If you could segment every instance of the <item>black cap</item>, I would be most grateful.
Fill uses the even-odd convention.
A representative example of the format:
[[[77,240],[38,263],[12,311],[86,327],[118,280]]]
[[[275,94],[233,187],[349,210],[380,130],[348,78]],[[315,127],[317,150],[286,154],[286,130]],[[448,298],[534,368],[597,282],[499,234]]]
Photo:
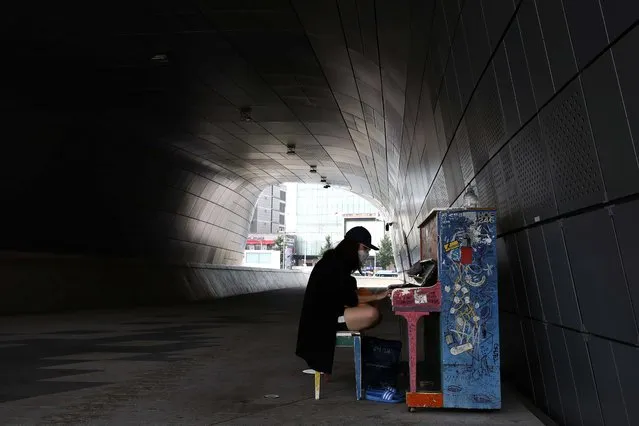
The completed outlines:
[[[365,228],[361,226],[357,226],[352,228],[345,234],[344,239],[355,241],[364,245],[374,250],[379,250],[379,248],[371,244],[371,235],[369,231]]]

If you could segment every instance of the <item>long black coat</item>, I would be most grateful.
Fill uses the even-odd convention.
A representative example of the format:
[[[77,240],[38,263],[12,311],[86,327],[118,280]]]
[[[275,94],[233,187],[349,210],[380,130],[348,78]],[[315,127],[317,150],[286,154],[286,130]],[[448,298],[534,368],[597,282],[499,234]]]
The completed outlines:
[[[333,250],[328,250],[315,266],[311,273],[306,289],[299,324],[296,351],[296,355],[304,359],[309,367],[317,371],[330,374],[332,370],[336,340],[337,322],[338,317],[344,313],[345,306],[352,307],[357,306],[358,302],[356,279],[352,276],[348,267],[336,254]]]

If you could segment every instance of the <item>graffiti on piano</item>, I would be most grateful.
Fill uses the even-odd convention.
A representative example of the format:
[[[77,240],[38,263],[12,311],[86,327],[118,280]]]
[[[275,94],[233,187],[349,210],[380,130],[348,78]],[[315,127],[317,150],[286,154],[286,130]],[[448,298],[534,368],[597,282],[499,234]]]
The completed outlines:
[[[483,408],[500,402],[499,380],[499,337],[497,303],[497,285],[495,242],[496,232],[494,211],[452,211],[439,213],[439,239],[440,281],[442,286],[441,331],[445,344],[442,348],[442,358],[447,382],[444,387],[446,405],[470,408]]]

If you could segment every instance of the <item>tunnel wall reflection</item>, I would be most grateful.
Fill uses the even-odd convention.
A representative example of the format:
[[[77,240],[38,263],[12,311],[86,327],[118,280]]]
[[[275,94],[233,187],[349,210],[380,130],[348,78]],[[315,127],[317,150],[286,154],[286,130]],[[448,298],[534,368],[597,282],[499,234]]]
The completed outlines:
[[[466,186],[475,187],[482,205],[498,208],[500,295],[504,375],[512,379],[536,404],[562,424],[633,424],[639,422],[639,412],[631,401],[637,392],[639,277],[633,267],[639,256],[636,243],[639,229],[632,219],[639,217],[639,171],[637,159],[639,120],[639,88],[637,84],[639,31],[635,26],[638,7],[622,1],[536,1],[466,1],[461,12],[456,2],[435,2],[431,25],[412,35],[402,149],[412,153],[400,167],[401,197],[398,209],[402,230],[395,231],[395,243],[405,267],[419,257],[418,226],[431,208],[459,205]]]
[[[299,271],[252,268],[173,261],[169,262],[157,260],[125,258],[19,253],[5,253],[0,256],[0,275],[2,279],[0,290],[0,315],[51,312],[70,309],[79,310],[106,308],[133,308],[141,306],[173,305],[182,303],[202,301],[276,289],[305,287],[309,274]]]

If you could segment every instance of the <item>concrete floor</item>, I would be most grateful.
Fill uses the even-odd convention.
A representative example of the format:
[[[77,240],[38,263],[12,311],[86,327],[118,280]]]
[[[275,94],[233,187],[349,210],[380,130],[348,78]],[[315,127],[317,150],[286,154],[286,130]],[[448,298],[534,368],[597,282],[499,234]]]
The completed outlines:
[[[5,373],[0,381],[0,424],[192,424],[197,425],[220,424],[255,425],[286,424],[421,424],[438,425],[505,424],[538,425],[542,424],[508,388],[504,388],[503,409],[497,412],[422,411],[410,414],[404,404],[385,404],[354,400],[352,356],[348,349],[337,349],[333,381],[323,386],[322,400],[314,401],[312,377],[300,373],[307,366],[294,355],[298,316],[303,290],[281,290],[236,297],[199,305],[112,311],[94,311],[41,315],[5,317],[0,319],[0,362]],[[384,324],[372,334],[388,338],[397,338],[398,329],[397,318],[387,312]],[[278,398],[266,398],[267,394],[276,394]]]

